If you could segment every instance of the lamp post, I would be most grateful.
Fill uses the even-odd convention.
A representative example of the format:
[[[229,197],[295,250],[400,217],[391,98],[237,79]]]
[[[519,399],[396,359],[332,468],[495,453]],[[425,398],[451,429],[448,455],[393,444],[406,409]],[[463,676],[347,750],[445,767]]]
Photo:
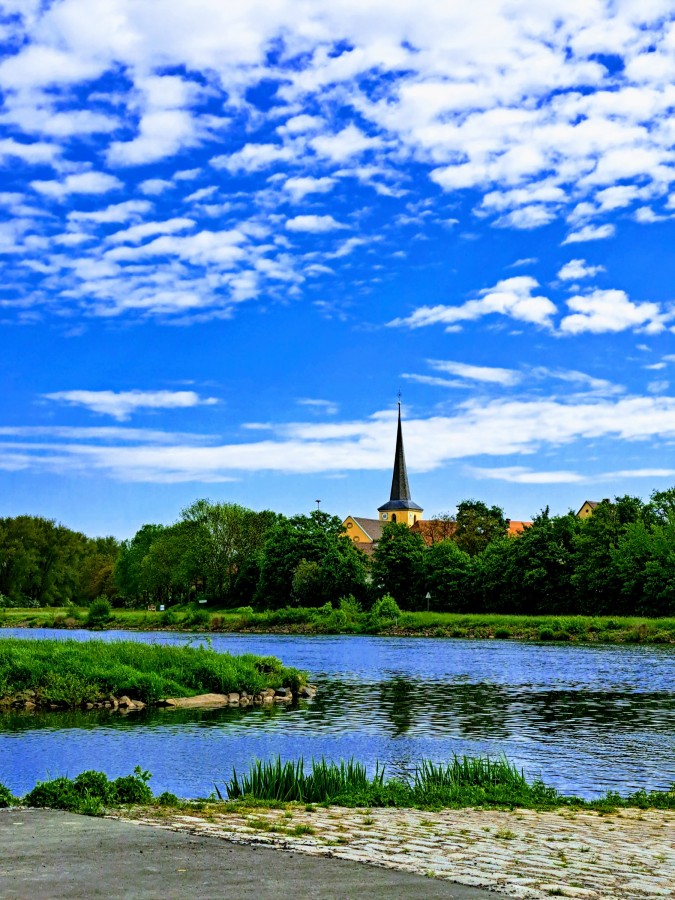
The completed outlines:
[[[425,599],[426,599],[426,611],[429,612],[430,608],[431,593],[427,592]]]

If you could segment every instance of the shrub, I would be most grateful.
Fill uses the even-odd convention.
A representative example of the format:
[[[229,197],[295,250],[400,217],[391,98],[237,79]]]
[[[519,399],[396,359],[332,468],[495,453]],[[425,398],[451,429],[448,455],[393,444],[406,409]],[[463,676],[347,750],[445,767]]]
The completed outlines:
[[[157,805],[164,807],[177,807],[181,805],[181,802],[177,796],[171,792],[165,791],[160,794],[156,799]]]
[[[0,783],[0,808],[8,808],[17,804],[17,800],[12,794],[9,788],[8,788],[3,784]]]
[[[203,628],[208,626],[210,622],[210,616],[207,610],[196,607],[190,610],[189,611],[185,620],[186,625],[195,628]]]
[[[50,781],[38,783],[23,799],[24,804],[30,807],[61,809],[71,811],[77,810],[82,799],[71,780],[65,777],[60,777]]]
[[[101,596],[92,601],[85,620],[85,624],[89,627],[100,627],[108,623],[112,616],[112,607],[110,602],[106,596]]]
[[[376,601],[371,610],[371,618],[375,624],[382,622],[396,621],[402,612],[392,595],[387,594]]]
[[[143,804],[150,803],[153,799],[153,794],[147,783],[151,777],[149,772],[143,771],[138,765],[134,770],[134,774],[117,778],[112,784],[115,799],[118,804]]]
[[[23,804],[34,807],[60,809],[93,815],[100,814],[103,808],[129,804],[143,804],[152,802],[153,796],[147,782],[151,775],[136,767],[133,775],[123,776],[111,782],[104,773],[95,771],[85,771],[72,780],[66,777],[61,777],[45,782],[40,782],[24,797]]]

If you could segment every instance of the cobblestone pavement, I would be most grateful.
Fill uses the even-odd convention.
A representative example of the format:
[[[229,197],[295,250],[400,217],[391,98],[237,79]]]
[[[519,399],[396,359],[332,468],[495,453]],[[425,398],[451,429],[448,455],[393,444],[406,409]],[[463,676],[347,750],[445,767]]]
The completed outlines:
[[[675,811],[623,810],[604,815],[589,811],[488,811],[468,809],[433,812],[393,809],[350,809],[333,807],[227,810],[226,804],[215,804],[195,813],[140,810],[132,818],[136,822],[218,836],[240,843],[256,843],[309,854],[334,857],[413,872],[497,891],[512,897],[536,900],[553,896],[631,900],[646,898],[675,898]]]

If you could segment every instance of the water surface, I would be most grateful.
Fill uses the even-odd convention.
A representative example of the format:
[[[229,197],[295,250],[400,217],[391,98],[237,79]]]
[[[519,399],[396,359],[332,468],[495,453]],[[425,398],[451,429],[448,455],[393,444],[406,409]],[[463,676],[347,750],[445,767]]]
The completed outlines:
[[[669,647],[562,645],[444,639],[341,636],[236,635],[210,635],[214,650],[279,656],[285,664],[307,670],[320,689],[314,701],[293,708],[150,711],[124,716],[103,711],[35,715],[16,712],[0,715],[0,779],[21,794],[46,775],[75,774],[87,768],[102,769],[112,776],[129,772],[136,763],[153,772],[152,789],[173,791],[183,796],[204,796],[231,774],[233,766],[241,771],[257,756],[357,758],[374,768],[377,759],[392,773],[411,771],[422,756],[441,762],[454,754],[504,753],[532,776],[539,776],[562,791],[590,798],[611,789],[626,793],[640,788],[665,789],[675,780],[675,650]],[[176,644],[200,641],[195,636],[170,633],[104,632],[3,629],[0,636],[117,639]]]

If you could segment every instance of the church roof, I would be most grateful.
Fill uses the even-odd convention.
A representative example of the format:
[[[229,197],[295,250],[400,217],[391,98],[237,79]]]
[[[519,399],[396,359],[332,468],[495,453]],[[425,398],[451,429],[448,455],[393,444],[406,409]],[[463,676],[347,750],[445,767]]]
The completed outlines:
[[[412,501],[408,478],[403,444],[401,418],[401,408],[399,400],[397,437],[392,482],[389,502],[379,507],[377,511],[394,510],[417,510],[422,511],[422,507]]]
[[[377,542],[381,537],[384,524],[386,524],[377,519],[366,518],[351,516],[356,523],[373,542]]]

